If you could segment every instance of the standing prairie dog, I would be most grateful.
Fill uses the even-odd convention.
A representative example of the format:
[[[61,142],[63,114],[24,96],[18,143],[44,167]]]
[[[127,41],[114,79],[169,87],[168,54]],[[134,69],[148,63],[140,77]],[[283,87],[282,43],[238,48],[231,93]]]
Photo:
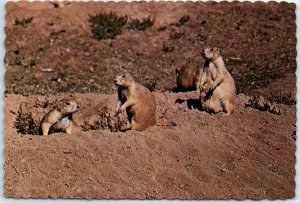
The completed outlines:
[[[200,81],[201,69],[202,69],[200,64],[192,61],[190,61],[183,66],[182,66],[180,70],[176,69],[175,72],[176,72],[176,76],[177,90],[180,91],[192,91],[197,90],[199,89]]]
[[[114,84],[118,87],[118,99],[116,107],[115,116],[121,112],[126,110],[130,124],[131,124],[130,129],[139,131],[143,131],[147,128],[156,124],[155,116],[156,106],[156,102],[154,97],[150,90],[134,81],[132,77],[128,74],[123,74],[115,76],[114,80]]]
[[[48,135],[50,129],[54,131],[58,130],[66,132],[67,134],[71,134],[72,132],[73,123],[72,118],[72,114],[77,111],[78,111],[79,107],[79,105],[73,100],[63,100],[58,103],[58,105],[48,112],[43,119],[41,124],[41,128],[43,135]]]
[[[234,110],[234,99],[236,92],[235,84],[234,80],[226,68],[219,49],[217,48],[204,48],[203,52],[203,56],[206,61],[202,73],[200,80],[200,99],[202,107],[205,111],[213,113],[224,112],[228,115],[232,114]]]

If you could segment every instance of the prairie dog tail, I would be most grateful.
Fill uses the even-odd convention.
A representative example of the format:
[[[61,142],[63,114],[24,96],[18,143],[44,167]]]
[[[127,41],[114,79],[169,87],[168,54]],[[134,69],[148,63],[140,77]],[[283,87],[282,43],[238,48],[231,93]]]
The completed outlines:
[[[156,126],[177,126],[177,124],[175,122],[169,121],[165,119],[160,119],[156,121]]]

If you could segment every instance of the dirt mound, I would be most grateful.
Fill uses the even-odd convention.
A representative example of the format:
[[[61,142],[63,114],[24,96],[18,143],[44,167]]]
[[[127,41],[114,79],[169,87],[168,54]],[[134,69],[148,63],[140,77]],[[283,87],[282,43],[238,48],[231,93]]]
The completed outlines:
[[[83,101],[84,105],[85,105],[89,108],[83,107],[79,113],[72,117],[75,123],[75,129],[83,131],[94,130],[108,130],[113,132],[120,131],[126,128],[127,124],[128,124],[126,116],[121,114],[115,117],[111,106],[108,106],[108,100],[104,100],[94,105],[93,105],[91,100],[88,104]],[[54,108],[56,108],[59,101],[59,99],[55,98],[50,98],[47,96],[40,96],[38,97],[29,97],[28,100],[21,103],[18,111],[17,112],[17,116],[15,124],[18,133],[25,134],[42,135],[40,127],[42,120],[47,113]],[[73,95],[69,95],[67,99],[76,99]]]
[[[63,133],[57,133],[46,136],[23,135],[17,132],[15,125],[18,110],[23,102],[42,109],[46,97],[40,96],[31,96],[5,95],[5,180],[4,188],[6,197],[99,198],[167,198],[190,199],[243,199],[247,198],[256,199],[284,199],[294,197],[295,193],[295,120],[295,106],[280,105],[282,110],[280,116],[250,108],[245,108],[245,104],[249,101],[249,97],[242,95],[237,97],[235,114],[227,117],[220,115],[211,115],[197,109],[197,93],[193,92],[185,93],[155,93],[157,104],[157,118],[163,117],[176,123],[178,126],[152,127],[142,132],[131,131],[123,132],[112,132],[108,129],[83,131],[79,130],[71,135]],[[77,126],[84,126],[94,115],[99,116],[98,111],[105,107],[106,114],[110,115],[113,111],[117,96],[96,94],[63,94],[59,95],[50,95],[48,99],[49,103],[70,96],[80,103],[81,109],[74,114],[74,121]],[[33,101],[40,101],[36,106]]]

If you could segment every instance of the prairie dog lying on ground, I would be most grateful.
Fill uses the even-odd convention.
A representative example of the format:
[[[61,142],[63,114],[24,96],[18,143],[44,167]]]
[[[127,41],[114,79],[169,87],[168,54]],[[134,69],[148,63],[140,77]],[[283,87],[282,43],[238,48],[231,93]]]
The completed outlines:
[[[205,48],[203,52],[203,57],[207,60],[203,68],[202,75],[200,79],[200,99],[203,110],[213,113],[224,112],[228,115],[232,114],[234,110],[234,99],[236,92],[235,84],[234,80],[226,68],[223,60],[221,56],[219,48]]]
[[[71,134],[72,132],[73,123],[72,118],[72,114],[77,111],[78,111],[79,107],[79,105],[73,100],[63,100],[58,103],[58,105],[48,112],[43,119],[41,123],[41,128],[43,135],[48,135],[50,129],[54,131],[60,130],[66,132],[67,134]]]
[[[121,112],[126,110],[130,124],[131,124],[130,129],[139,131],[143,131],[147,128],[156,124],[155,116],[156,106],[156,102],[154,97],[150,90],[136,82],[133,79],[129,74],[121,74],[114,77],[114,83],[118,88],[118,99],[115,114],[115,116]]]
[[[202,69],[200,64],[197,63],[192,61],[190,61],[183,66],[182,66],[180,70],[175,69],[176,74],[176,78],[177,88],[178,91],[190,91],[197,90],[199,89],[200,81],[201,69]]]

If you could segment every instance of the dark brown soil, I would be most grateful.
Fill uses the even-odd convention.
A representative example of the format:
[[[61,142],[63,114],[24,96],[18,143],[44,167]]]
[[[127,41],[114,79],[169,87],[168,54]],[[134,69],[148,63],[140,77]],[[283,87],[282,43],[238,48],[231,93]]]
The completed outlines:
[[[112,80],[115,73],[122,71],[127,71],[133,74],[138,81],[158,91],[168,91],[175,87],[175,69],[180,67],[190,59],[194,59],[203,62],[200,53],[204,46],[216,46],[220,47],[227,66],[236,81],[238,91],[250,95],[259,93],[270,99],[275,96],[280,97],[290,97],[295,95],[296,43],[295,4],[281,3],[230,3],[226,2],[218,3],[209,2],[185,3],[156,2],[146,3],[103,3],[99,2],[79,3],[74,2],[61,8],[55,8],[51,3],[21,3],[7,3],[6,28],[7,37],[5,43],[7,53],[5,58],[6,68],[5,80],[7,93],[28,94],[41,94],[63,92],[81,92],[112,93]],[[144,32],[125,28],[122,33],[112,40],[97,40],[93,38],[88,20],[90,15],[94,15],[101,11],[106,12],[112,11],[121,16],[126,15],[130,18],[141,19],[150,16],[155,18],[155,24]],[[271,83],[280,79],[286,81],[291,81],[278,91]],[[26,19],[33,17],[32,22],[24,25],[15,25],[15,19]],[[181,18],[187,15],[191,18],[183,25],[179,23]],[[52,69],[52,72],[42,72],[43,69]]]
[[[28,198],[32,197],[49,198],[118,198],[235,199],[286,199],[295,197],[296,101],[296,42],[295,5],[286,3],[219,3],[209,2],[185,3],[155,2],[125,3],[72,3],[56,8],[50,3],[32,2],[7,3],[5,47],[7,51],[5,59],[6,69],[5,82],[6,86],[5,103],[5,163],[4,192],[6,197]],[[236,100],[236,110],[232,116],[212,115],[197,109],[197,92],[175,93],[171,91],[175,86],[175,68],[179,68],[190,59],[203,63],[200,52],[207,45],[220,47],[226,64],[236,81],[239,94]],[[175,122],[178,126],[152,127],[144,131],[111,132],[109,128],[102,130],[89,125],[105,107],[105,117],[113,114],[116,96],[112,81],[114,75],[121,71],[129,71],[141,83],[153,90],[157,101],[157,119],[163,118]],[[44,114],[48,109],[42,107],[34,108],[35,101],[45,101],[45,93],[51,101],[73,96],[80,104],[81,110],[74,114],[75,130],[73,134],[57,133],[47,136],[18,134],[15,123],[22,103],[30,104],[31,112]],[[94,15],[100,11],[113,12],[136,19],[155,17],[154,25],[144,31],[125,28],[115,39],[99,40],[93,39],[88,20],[89,14]],[[251,97],[260,95],[275,104],[281,110],[279,115],[245,106]],[[182,17],[189,15],[189,20],[183,24]]]

